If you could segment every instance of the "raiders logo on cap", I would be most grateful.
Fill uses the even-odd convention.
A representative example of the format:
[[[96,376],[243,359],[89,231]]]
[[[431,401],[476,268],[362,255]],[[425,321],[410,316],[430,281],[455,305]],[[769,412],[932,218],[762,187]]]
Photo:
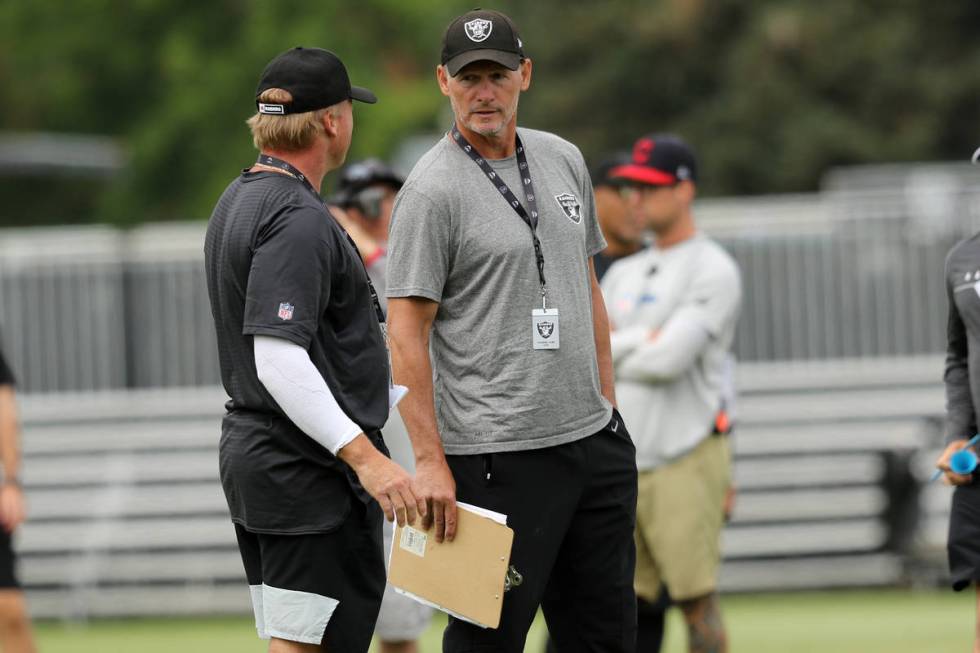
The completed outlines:
[[[465,32],[469,39],[475,42],[481,42],[487,39],[490,35],[492,31],[493,25],[492,21],[481,19],[474,19],[464,24]]]

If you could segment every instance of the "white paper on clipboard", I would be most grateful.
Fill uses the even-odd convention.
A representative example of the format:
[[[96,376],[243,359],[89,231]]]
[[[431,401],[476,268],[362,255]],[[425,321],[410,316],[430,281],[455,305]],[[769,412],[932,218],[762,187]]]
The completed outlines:
[[[394,385],[389,388],[389,410],[393,410],[404,397],[408,393],[409,389],[405,386],[401,385]]]

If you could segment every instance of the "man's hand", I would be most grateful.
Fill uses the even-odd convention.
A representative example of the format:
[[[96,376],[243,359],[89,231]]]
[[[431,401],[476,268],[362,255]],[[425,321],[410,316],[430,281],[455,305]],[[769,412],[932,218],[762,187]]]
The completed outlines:
[[[971,474],[963,475],[950,471],[949,462],[952,455],[966,447],[968,440],[964,439],[960,439],[952,442],[947,446],[936,462],[936,467],[944,472],[944,480],[947,484],[954,485],[966,485],[971,483],[973,479]]]
[[[12,533],[25,519],[25,509],[23,493],[19,485],[11,483],[4,483],[0,488],[0,523],[8,533]]]
[[[723,509],[724,521],[727,523],[731,521],[735,508],[737,493],[736,486],[733,484],[728,487],[723,503]]]
[[[455,538],[457,523],[456,494],[456,484],[447,463],[443,459],[436,462],[417,461],[416,466],[415,489],[428,509],[423,515],[422,527],[427,530],[434,524],[436,542],[451,541]]]
[[[402,467],[392,461],[378,450],[365,435],[361,434],[339,450],[338,456],[351,466],[365,490],[379,502],[388,521],[397,521],[399,526],[415,523],[418,514],[424,518],[427,514],[426,505],[413,490],[411,477]]]

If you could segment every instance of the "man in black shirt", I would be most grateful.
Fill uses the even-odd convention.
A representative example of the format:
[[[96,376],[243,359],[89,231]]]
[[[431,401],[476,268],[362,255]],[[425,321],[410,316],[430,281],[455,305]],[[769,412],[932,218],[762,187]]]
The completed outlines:
[[[0,459],[2,463],[3,473],[0,489],[0,568],[0,648],[6,653],[30,653],[35,651],[31,626],[23,594],[15,574],[15,557],[11,544],[11,536],[17,527],[24,521],[25,513],[24,501],[19,476],[20,459],[19,432],[14,389],[15,382],[14,377],[1,351],[0,354]]]
[[[227,187],[209,220],[205,248],[208,289],[217,333],[222,380],[229,397],[219,448],[221,480],[239,541],[260,637],[271,639],[269,651],[367,651],[385,584],[380,511],[401,524],[414,522],[419,508],[408,474],[389,459],[379,430],[388,420],[390,377],[380,306],[354,245],[328,212],[318,193],[324,174],[342,164],[350,143],[353,121],[351,100],[377,101],[371,91],[351,86],[344,64],[330,51],[297,47],[278,56],[265,68],[256,93],[257,113],[248,121],[260,159]]]

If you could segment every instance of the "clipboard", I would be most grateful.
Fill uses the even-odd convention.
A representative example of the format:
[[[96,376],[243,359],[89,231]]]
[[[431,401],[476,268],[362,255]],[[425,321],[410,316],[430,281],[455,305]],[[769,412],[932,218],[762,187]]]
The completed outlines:
[[[514,533],[506,524],[505,516],[462,503],[457,503],[457,533],[453,542],[436,543],[433,530],[425,531],[409,526],[395,527],[389,561],[388,582],[400,593],[484,628],[495,628],[499,625]]]

